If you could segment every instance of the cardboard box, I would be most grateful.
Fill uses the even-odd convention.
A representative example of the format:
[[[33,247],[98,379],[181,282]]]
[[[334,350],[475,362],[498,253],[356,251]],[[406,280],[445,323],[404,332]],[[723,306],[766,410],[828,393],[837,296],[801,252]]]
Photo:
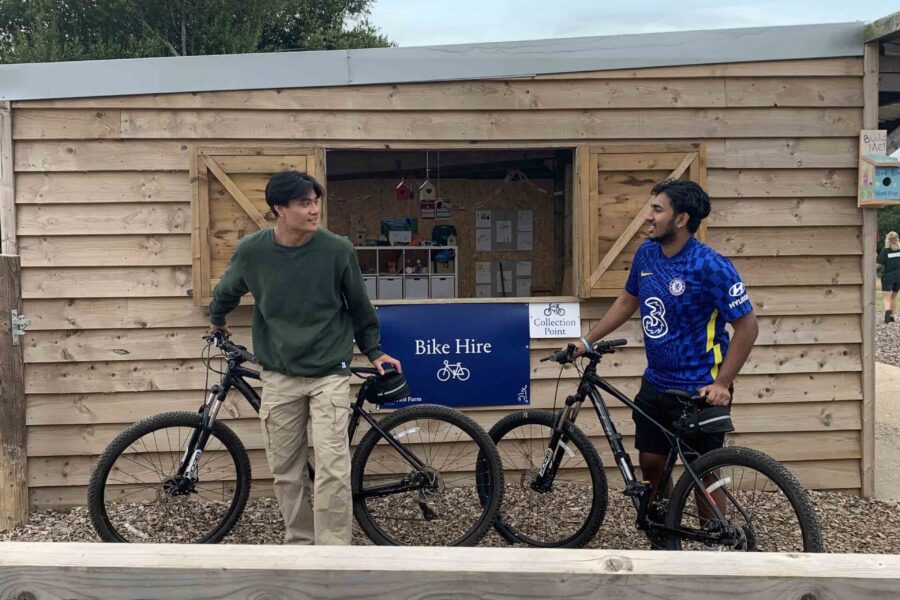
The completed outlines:
[[[455,261],[452,260],[447,262],[434,262],[434,274],[454,274],[455,270]]]

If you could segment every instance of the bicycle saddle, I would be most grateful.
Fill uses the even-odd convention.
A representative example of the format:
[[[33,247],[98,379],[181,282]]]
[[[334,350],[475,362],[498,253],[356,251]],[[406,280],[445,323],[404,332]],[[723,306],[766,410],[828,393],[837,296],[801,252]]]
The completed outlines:
[[[676,397],[685,404],[701,405],[701,402],[705,404],[706,399],[706,395],[698,395],[694,393],[682,390],[672,389],[667,389],[665,393]]]

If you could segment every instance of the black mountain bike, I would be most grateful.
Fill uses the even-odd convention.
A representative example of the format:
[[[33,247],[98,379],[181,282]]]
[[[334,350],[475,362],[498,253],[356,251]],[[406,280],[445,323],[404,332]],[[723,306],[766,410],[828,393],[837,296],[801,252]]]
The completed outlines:
[[[108,542],[183,543],[215,543],[233,528],[247,504],[251,483],[250,458],[237,434],[217,417],[229,391],[235,388],[258,413],[261,400],[247,380],[260,378],[259,372],[242,366],[243,362],[256,362],[255,356],[217,332],[206,336],[207,348],[218,347],[227,365],[198,412],[169,412],[141,420],[120,433],[102,453],[91,476],[88,491],[88,509],[94,527],[101,539]],[[352,441],[362,418],[368,428],[353,455],[351,474],[354,516],[362,529],[373,542],[384,545],[474,545],[487,533],[496,517],[504,490],[500,458],[487,433],[469,417],[453,409],[435,405],[412,405],[388,414],[379,421],[363,408],[367,388],[379,377],[376,368],[353,368],[351,373],[363,379],[349,422],[349,434]],[[316,471],[310,462],[309,473],[313,479]],[[263,451],[254,452],[264,462]]]
[[[595,535],[602,523],[607,507],[607,478],[596,448],[575,423],[581,405],[588,397],[593,405],[625,483],[624,494],[631,499],[637,512],[636,527],[644,532],[654,546],[669,549],[820,552],[824,550],[819,523],[807,494],[791,473],[772,457],[748,448],[724,447],[690,460],[696,453],[681,439],[689,432],[697,432],[699,407],[705,404],[705,397],[670,389],[681,401],[684,410],[673,431],[654,421],[672,443],[657,494],[653,494],[649,483],[639,481],[599,390],[604,390],[634,410],[641,410],[622,393],[596,373],[602,356],[611,353],[626,340],[612,340],[594,344],[583,356],[590,361],[582,373],[576,394],[569,396],[562,411],[528,410],[513,413],[502,419],[489,431],[503,459],[506,484],[504,505],[494,527],[506,541],[544,547],[582,547]],[[543,359],[573,364],[574,344]],[[684,464],[684,472],[667,498],[677,458]]]

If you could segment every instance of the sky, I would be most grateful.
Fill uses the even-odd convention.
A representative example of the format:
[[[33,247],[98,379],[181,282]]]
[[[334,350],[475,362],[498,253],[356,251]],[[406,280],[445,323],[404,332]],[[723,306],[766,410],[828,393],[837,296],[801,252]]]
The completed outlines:
[[[757,0],[753,1],[719,0],[664,1],[656,0],[559,0],[555,2],[543,0],[375,0],[369,21],[400,46],[412,46],[521,40],[690,30],[859,21],[870,22],[900,10],[899,0]]]

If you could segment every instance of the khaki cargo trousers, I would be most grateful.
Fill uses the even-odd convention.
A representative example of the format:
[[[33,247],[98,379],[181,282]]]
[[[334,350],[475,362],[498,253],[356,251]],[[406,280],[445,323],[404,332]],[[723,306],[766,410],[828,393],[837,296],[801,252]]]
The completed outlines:
[[[347,430],[351,401],[348,375],[332,375],[316,378],[288,376],[277,372],[264,370],[261,374],[263,389],[260,416],[267,460],[274,479],[274,492],[284,520],[286,544],[350,545],[352,528],[352,501],[350,481],[350,450]],[[315,463],[314,502],[311,497],[312,486],[307,468],[308,444],[307,426],[311,419]]]

